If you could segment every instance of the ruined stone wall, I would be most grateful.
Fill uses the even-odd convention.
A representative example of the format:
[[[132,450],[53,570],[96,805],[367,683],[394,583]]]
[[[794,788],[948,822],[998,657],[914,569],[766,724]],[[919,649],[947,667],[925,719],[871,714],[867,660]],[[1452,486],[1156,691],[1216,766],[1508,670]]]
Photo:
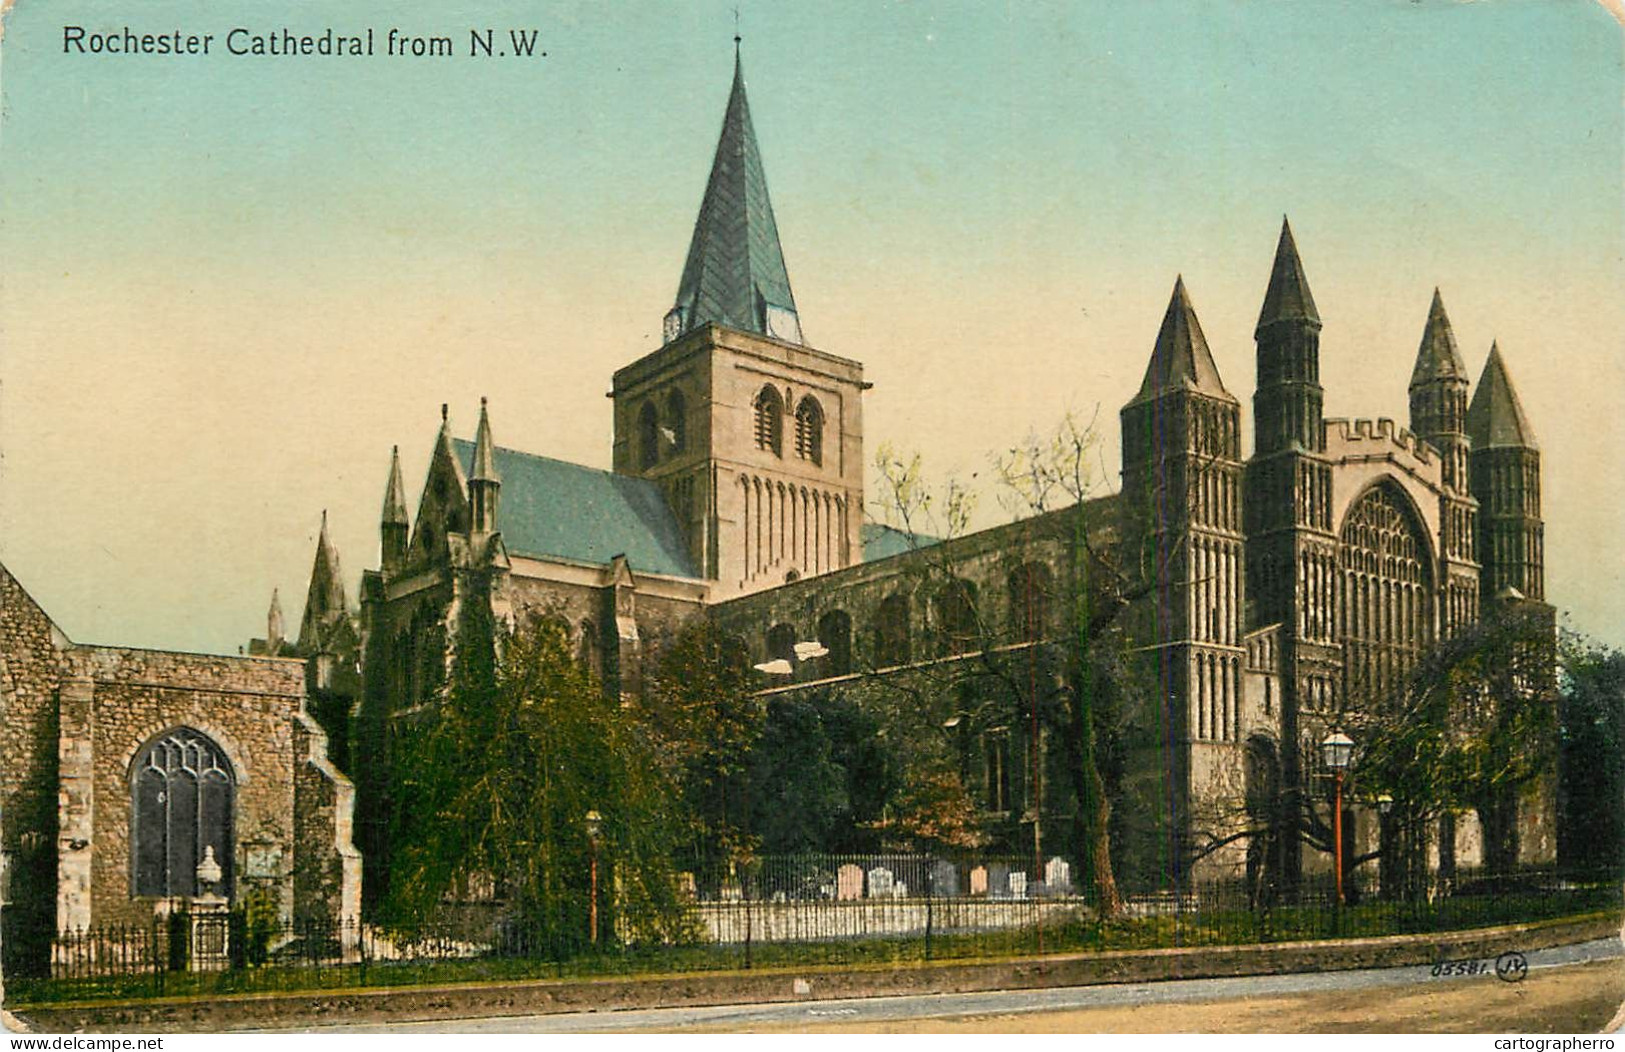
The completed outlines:
[[[57,837],[57,698],[65,637],[10,573],[0,565],[0,850],[6,853],[9,864],[9,904],[4,907],[6,926],[3,934],[6,966],[22,971],[27,958],[42,959],[49,943],[36,945],[38,933],[51,931],[55,908],[55,844]]]
[[[294,840],[296,865],[293,872],[293,918],[297,924],[340,924],[351,930],[359,923],[362,857],[353,840],[355,788],[331,763],[326,754],[326,740],[318,723],[302,713],[294,723]]]

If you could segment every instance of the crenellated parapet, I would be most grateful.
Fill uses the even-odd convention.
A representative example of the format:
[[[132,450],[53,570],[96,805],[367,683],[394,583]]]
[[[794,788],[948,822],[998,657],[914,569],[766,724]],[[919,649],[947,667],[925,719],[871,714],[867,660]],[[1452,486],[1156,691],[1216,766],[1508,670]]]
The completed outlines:
[[[1432,445],[1407,428],[1400,426],[1391,418],[1363,419],[1330,418],[1324,421],[1328,455],[1370,456],[1402,456],[1413,462],[1418,471],[1438,473],[1439,455]]]

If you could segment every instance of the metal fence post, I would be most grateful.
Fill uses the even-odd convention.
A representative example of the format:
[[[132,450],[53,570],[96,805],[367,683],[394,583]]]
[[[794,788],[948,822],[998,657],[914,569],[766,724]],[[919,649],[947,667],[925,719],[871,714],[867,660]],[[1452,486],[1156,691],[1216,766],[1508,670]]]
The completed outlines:
[[[924,947],[924,958],[928,961],[932,960],[933,912],[934,888],[935,873],[932,865],[928,859],[924,882],[926,905],[926,921]]]

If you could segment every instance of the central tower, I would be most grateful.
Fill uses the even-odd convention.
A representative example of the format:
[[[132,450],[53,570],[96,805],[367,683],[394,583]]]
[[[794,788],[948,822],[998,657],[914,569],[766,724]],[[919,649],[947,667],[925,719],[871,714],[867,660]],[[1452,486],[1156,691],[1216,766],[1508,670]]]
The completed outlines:
[[[863,489],[861,395],[866,388],[860,363],[812,348],[804,342],[750,114],[738,51],[719,141],[674,304],[663,319],[663,347],[614,373],[611,395],[614,402],[614,471],[660,482],[702,575],[716,582],[715,599],[742,594],[860,562]]]

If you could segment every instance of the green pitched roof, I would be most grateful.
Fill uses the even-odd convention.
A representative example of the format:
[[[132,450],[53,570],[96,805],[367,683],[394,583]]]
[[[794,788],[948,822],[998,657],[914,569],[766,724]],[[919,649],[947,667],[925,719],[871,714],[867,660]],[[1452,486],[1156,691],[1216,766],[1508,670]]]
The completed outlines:
[[[1507,371],[1497,344],[1492,344],[1492,348],[1467,412],[1466,429],[1474,450],[1502,447],[1538,449],[1533,433]]]
[[[801,334],[762,163],[750,117],[741,66],[736,55],[734,79],[706,191],[696,221],[674,308],[680,315],[678,334],[707,322],[801,342]]]
[[[1176,283],[1139,391],[1134,400],[1140,402],[1154,398],[1171,389],[1189,388],[1217,397],[1231,399],[1223,385],[1181,276]]]
[[[502,481],[497,525],[511,554],[605,565],[617,554],[625,554],[632,571],[694,578],[700,576],[691,559],[678,524],[660,488],[655,483],[509,449],[493,447],[495,468]],[[457,438],[453,447],[466,472],[473,469],[474,443]]]
[[[864,523],[861,528],[861,538],[863,561],[872,562],[902,554],[938,543],[938,538],[920,534],[911,535],[904,531],[880,523]]]

